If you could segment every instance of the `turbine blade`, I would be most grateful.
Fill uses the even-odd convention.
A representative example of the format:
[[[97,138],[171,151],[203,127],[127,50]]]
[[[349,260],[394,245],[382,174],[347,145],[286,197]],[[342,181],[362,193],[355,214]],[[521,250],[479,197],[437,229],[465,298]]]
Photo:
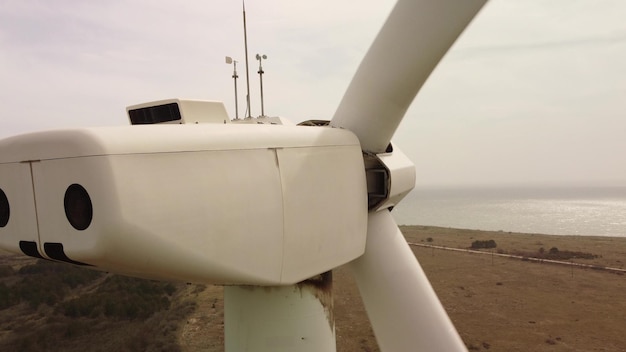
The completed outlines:
[[[331,126],[348,129],[359,137],[363,150],[367,152],[379,153],[384,151],[415,96],[436,65],[487,0],[399,0],[364,58],[346,92],[331,122]]]
[[[369,214],[366,248],[364,255],[348,264],[354,275],[381,351],[466,351],[465,345],[456,331],[423,271],[388,210]]]

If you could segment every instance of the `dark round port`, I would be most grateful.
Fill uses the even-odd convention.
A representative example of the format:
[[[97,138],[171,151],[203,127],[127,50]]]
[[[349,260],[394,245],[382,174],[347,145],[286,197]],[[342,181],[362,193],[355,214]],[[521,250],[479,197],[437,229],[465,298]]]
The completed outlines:
[[[8,223],[10,215],[10,208],[7,196],[6,195],[2,189],[0,189],[0,227],[5,227]]]
[[[64,203],[65,213],[68,220],[74,228],[81,231],[87,229],[91,223],[93,216],[93,209],[91,200],[89,195],[85,188],[78,184],[71,184],[65,192]]]

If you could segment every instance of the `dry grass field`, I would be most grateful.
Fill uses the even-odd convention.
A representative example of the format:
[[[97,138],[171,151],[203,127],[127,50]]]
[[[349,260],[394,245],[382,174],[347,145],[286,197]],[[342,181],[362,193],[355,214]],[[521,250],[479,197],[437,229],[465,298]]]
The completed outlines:
[[[626,351],[626,276],[608,271],[534,262],[495,256],[436,250],[414,246],[414,251],[453,321],[470,350],[511,351]],[[433,244],[462,248],[468,248],[474,240],[495,240],[499,251],[537,253],[540,248],[586,252],[599,256],[593,259],[570,259],[574,262],[622,268],[626,259],[626,238],[551,236],[419,227],[403,228],[407,241],[422,243],[430,237]]]
[[[626,274],[598,269],[602,267],[624,268],[626,259],[626,238],[553,236],[465,230],[419,226],[409,226],[402,229],[415,254],[470,351],[626,351]],[[68,302],[100,292],[107,282],[111,290],[112,275],[105,275],[65,291],[65,296],[55,298],[56,304],[42,303],[34,307],[22,303],[0,310],[0,350],[41,351],[223,351],[223,300],[221,287],[177,284],[175,292],[161,295],[171,303],[148,317],[109,316],[95,309],[88,316],[68,317]],[[333,272],[337,342],[339,351],[379,351],[354,281],[345,267]],[[527,257],[550,253],[574,253],[577,257],[562,261],[595,265],[590,268],[536,262],[499,256],[494,254],[514,254]],[[484,254],[436,249],[429,245],[466,249],[475,241],[495,241],[497,248],[483,249]],[[35,260],[21,256],[0,255],[0,266],[13,268],[17,274],[19,268],[33,264]],[[133,295],[143,284],[139,282],[121,281],[129,291],[111,291],[117,298]],[[11,289],[20,280],[18,275],[5,274],[0,280],[0,284]],[[79,275],[73,271],[64,275]],[[591,259],[578,258],[584,254]]]
[[[542,263],[492,256],[490,250],[484,255],[412,246],[414,252],[470,351],[626,351],[626,276],[606,271]],[[419,226],[405,226],[401,228],[409,242],[468,249],[475,240],[494,240],[500,253],[538,253],[542,247],[547,251],[554,246],[561,251],[583,252],[598,255],[593,259],[570,259],[580,263],[623,268],[626,260],[626,238],[551,236],[544,235],[465,230]],[[334,271],[336,333],[339,351],[379,351],[354,281],[345,267]],[[221,304],[218,291],[207,293],[188,328],[197,332],[197,347],[208,347],[208,342],[198,344],[202,339],[202,324],[215,318],[205,314],[216,299]],[[193,342],[182,337],[183,351],[196,351],[207,350],[193,347]],[[220,352],[223,346],[214,346]]]

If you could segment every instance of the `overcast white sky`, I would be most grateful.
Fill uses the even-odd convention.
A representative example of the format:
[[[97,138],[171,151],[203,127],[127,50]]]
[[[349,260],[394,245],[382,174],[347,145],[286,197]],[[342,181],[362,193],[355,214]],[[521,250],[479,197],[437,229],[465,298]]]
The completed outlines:
[[[606,185],[626,185],[626,1],[620,0],[491,0],[425,83],[393,140],[417,165],[418,185],[571,184]],[[132,104],[174,97],[224,101],[230,114],[234,117],[232,66],[224,63],[226,54],[239,61],[239,108],[243,116],[245,80],[241,2],[229,0],[175,2],[162,0],[106,1],[38,0],[0,0],[0,138],[29,131],[64,127],[118,125],[127,124],[124,107]],[[264,82],[265,114],[284,116],[296,122],[311,118],[330,119],[360,61],[395,1],[365,2],[361,0],[327,1],[247,0],[252,115],[260,115],[257,53],[266,54]]]

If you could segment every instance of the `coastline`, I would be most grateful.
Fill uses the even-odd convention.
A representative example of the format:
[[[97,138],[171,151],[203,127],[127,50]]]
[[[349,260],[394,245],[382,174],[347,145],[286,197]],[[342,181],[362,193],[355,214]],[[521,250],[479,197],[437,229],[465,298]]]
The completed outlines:
[[[511,254],[528,253],[537,253],[542,247],[546,251],[554,247],[563,250],[587,253],[598,255],[594,259],[572,258],[567,260],[578,263],[626,269],[626,237],[570,235],[560,235],[533,233],[526,233],[502,231],[491,231],[430,226],[404,225],[399,227],[408,242],[423,243],[462,249],[470,248],[473,241],[494,239],[498,246],[493,250]],[[430,236],[432,242],[427,241]]]
[[[508,231],[557,235],[605,236],[626,237],[626,187],[544,187],[503,187],[486,187],[417,188],[406,196],[403,200],[392,212],[397,224],[404,225],[414,224],[495,231]]]

